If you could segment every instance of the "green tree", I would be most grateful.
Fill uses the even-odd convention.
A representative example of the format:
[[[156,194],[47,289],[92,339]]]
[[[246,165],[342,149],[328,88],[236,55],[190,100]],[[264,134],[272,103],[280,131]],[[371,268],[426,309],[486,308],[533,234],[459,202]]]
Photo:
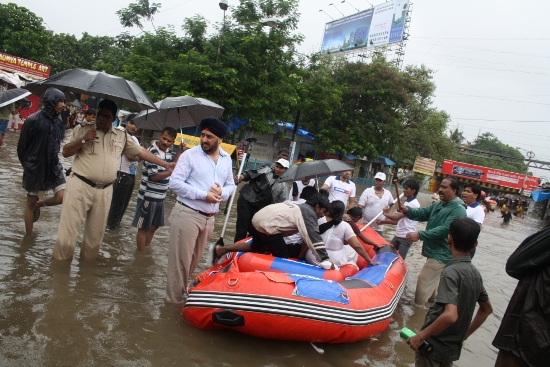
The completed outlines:
[[[139,0],[135,3],[131,3],[127,8],[123,8],[115,13],[119,16],[120,23],[125,27],[132,28],[130,27],[136,26],[142,30],[143,30],[142,18],[151,22],[152,26],[156,31],[156,28],[153,22],[154,15],[160,10],[161,4],[159,3],[151,3],[147,0]]]
[[[453,130],[449,131],[450,134],[449,137],[452,142],[458,145],[458,144],[462,144],[462,143],[465,139],[463,135],[463,132],[458,129],[458,127]]]
[[[490,156],[489,154],[479,153],[472,153],[476,155],[460,155],[458,159],[463,162],[499,169],[521,173],[526,173],[528,168],[524,163],[524,157],[522,153],[515,148],[501,142],[496,136],[489,132],[486,132],[476,138],[471,147],[479,150],[503,155],[505,157]]]
[[[44,27],[42,18],[38,16],[26,8],[12,3],[0,4],[0,51],[13,55],[39,62],[47,64],[49,60],[47,59],[51,38],[51,32]]]

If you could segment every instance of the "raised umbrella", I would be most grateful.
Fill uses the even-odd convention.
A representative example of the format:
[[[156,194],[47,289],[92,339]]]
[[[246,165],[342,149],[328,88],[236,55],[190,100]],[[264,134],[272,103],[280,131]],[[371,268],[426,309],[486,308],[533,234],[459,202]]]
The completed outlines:
[[[353,167],[339,160],[333,159],[327,159],[325,160],[320,160],[307,162],[304,162],[298,165],[294,165],[288,169],[280,176],[279,181],[285,182],[290,181],[296,181],[308,178],[315,178],[321,176],[325,176],[346,171],[353,171]]]
[[[168,97],[161,101],[154,103],[159,111],[151,110],[142,111],[134,117],[134,122],[138,128],[142,129],[160,131],[167,127],[171,127],[177,129],[199,125],[202,119],[212,116],[220,118],[224,111],[223,107],[207,99],[185,95],[186,96]]]
[[[11,89],[7,90],[0,94],[0,107],[3,107],[20,100],[31,94],[32,93],[27,90],[19,88],[13,88],[15,89]]]
[[[42,95],[48,88],[53,87],[65,92],[82,93],[100,98],[112,100],[118,104],[123,105],[135,111],[140,111],[144,109],[156,109],[156,107],[148,95],[135,83],[118,76],[116,76],[102,72],[76,68],[63,71],[43,80],[27,84],[24,88],[37,95]]]

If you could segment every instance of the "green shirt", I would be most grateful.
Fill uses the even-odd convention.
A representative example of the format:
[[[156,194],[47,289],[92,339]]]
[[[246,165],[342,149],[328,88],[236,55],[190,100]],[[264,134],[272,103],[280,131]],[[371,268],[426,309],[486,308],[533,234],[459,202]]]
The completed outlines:
[[[440,362],[451,362],[459,359],[463,341],[471,322],[475,308],[477,302],[486,302],[489,298],[483,285],[482,278],[478,270],[472,265],[470,256],[463,256],[451,260],[445,267],[442,272],[435,302],[430,308],[426,316],[422,330],[434,322],[444,311],[446,303],[457,306],[458,317],[457,321],[442,331],[428,338],[427,341],[432,344],[433,350],[427,357]]]
[[[458,197],[449,202],[438,201],[424,208],[409,208],[409,211],[405,214],[408,218],[419,221],[427,221],[426,230],[419,231],[420,239],[423,240],[422,255],[446,264],[450,261],[452,257],[447,240],[450,225],[454,219],[466,216],[466,206],[462,200]]]

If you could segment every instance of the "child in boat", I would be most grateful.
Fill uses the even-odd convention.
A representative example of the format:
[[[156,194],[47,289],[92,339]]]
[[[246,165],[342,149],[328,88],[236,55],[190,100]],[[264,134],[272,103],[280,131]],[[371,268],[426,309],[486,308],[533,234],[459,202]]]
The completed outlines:
[[[448,243],[452,253],[452,259],[445,267],[442,272],[436,297],[426,316],[422,330],[416,335],[407,340],[407,344],[416,351],[415,366],[452,366],[453,362],[459,359],[463,342],[480,326],[492,312],[492,307],[482,281],[481,275],[472,263],[469,253],[477,244],[477,239],[480,232],[480,227],[478,223],[467,217],[461,217],[456,219],[451,223],[448,238]],[[429,342],[433,348],[429,354],[423,354],[417,350],[425,341]],[[476,300],[479,305],[479,309],[472,321]]]
[[[357,267],[356,262],[359,255],[363,257],[369,265],[377,265],[381,263],[374,262],[357,239],[357,237],[348,223],[341,219],[345,211],[345,205],[341,200],[336,200],[331,203],[327,215],[318,220],[319,228],[322,237],[330,259],[332,263],[338,267],[349,264]],[[304,250],[307,250],[305,257],[308,263],[319,266],[320,262],[316,257],[311,250],[304,246]]]

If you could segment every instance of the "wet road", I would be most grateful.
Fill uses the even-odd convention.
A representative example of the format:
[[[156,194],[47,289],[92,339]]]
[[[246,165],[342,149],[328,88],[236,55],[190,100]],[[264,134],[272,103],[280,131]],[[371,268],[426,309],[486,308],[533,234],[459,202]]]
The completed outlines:
[[[135,239],[136,229],[130,226],[136,200],[131,201],[122,223],[122,229],[106,233],[98,261],[80,261],[78,244],[72,263],[52,263],[51,256],[57,233],[60,207],[44,208],[32,236],[24,237],[23,208],[27,194],[21,188],[22,170],[16,155],[17,134],[8,131],[0,151],[0,289],[0,366],[7,366],[239,366],[410,366],[414,365],[414,354],[399,337],[399,330],[404,326],[419,330],[427,309],[413,305],[415,281],[424,261],[420,254],[420,244],[413,245],[408,256],[409,274],[406,289],[389,328],[376,339],[343,345],[320,344],[326,354],[320,355],[307,343],[265,340],[251,337],[227,330],[217,331],[201,330],[187,324],[180,315],[179,307],[163,303],[168,246],[168,230],[166,226],[157,231],[151,247],[141,252],[136,252]],[[493,366],[497,351],[490,344],[517,282],[505,274],[504,265],[509,255],[526,236],[537,231],[538,222],[530,218],[512,221],[511,225],[502,227],[497,212],[488,214],[473,263],[479,268],[495,311],[482,327],[465,342],[461,358],[454,366]],[[219,238],[224,216],[220,213],[216,218],[216,229],[211,242]],[[233,214],[225,238],[229,241],[232,237],[235,223]],[[174,198],[166,200],[166,217],[174,206]],[[428,195],[420,195],[421,205],[427,205],[431,201]],[[393,229],[387,225],[385,238],[393,238]],[[199,268],[207,267],[205,257]],[[69,166],[71,161],[64,161],[64,165]]]

